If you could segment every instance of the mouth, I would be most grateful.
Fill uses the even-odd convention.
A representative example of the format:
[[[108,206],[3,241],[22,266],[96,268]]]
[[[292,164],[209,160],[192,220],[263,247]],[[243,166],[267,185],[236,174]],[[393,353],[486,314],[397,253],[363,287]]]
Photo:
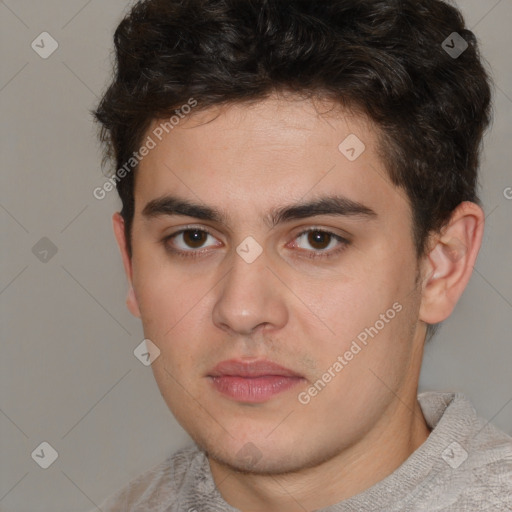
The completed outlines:
[[[212,386],[216,391],[233,400],[246,403],[262,403],[268,401],[274,396],[289,390],[305,380],[300,374],[267,360],[251,362],[246,362],[239,360],[230,360],[219,363],[207,376]]]

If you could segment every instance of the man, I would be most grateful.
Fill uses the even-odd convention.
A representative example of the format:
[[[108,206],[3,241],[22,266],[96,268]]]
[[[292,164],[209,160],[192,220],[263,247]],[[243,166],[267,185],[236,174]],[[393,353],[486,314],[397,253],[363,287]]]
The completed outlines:
[[[115,32],[118,70],[96,113],[108,153],[116,162],[115,182],[124,206],[112,219],[129,283],[128,308],[142,320],[153,371],[165,402],[197,445],[173,455],[102,504],[102,510],[291,512],[321,510],[449,511],[512,510],[512,439],[479,417],[462,394],[417,393],[424,344],[436,325],[449,317],[469,280],[482,239],[484,215],[478,203],[476,184],[482,135],[489,122],[490,88],[474,37],[455,8],[439,0],[148,0],[137,3]]]

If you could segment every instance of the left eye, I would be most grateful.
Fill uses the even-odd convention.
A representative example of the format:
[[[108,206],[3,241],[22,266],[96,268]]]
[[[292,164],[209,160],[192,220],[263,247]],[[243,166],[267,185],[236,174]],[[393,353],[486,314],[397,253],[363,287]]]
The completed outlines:
[[[303,233],[298,236],[296,246],[301,249],[310,250],[311,248],[317,252],[328,252],[329,250],[334,248],[341,243],[346,242],[342,237],[329,232],[318,230],[311,230]]]

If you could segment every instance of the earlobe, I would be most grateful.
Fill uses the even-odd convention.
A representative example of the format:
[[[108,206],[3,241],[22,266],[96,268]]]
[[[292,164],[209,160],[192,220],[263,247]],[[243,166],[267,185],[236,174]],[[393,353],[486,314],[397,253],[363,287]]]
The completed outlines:
[[[429,324],[436,324],[442,322],[451,314],[471,277],[483,236],[484,222],[484,213],[478,205],[470,202],[464,202],[459,205],[453,213],[448,223],[434,239],[434,244],[427,256],[425,275],[422,293],[422,300],[419,319]]]
[[[140,318],[140,311],[133,285],[133,275],[132,260],[128,252],[127,243],[125,235],[125,227],[124,220],[120,214],[117,211],[112,218],[115,237],[122,257],[125,273],[128,281],[129,287],[126,303],[129,310],[133,315]]]
[[[137,298],[136,297],[134,289],[132,284],[130,284],[127,296],[126,303],[128,309],[131,313],[134,316],[140,318],[141,316]]]

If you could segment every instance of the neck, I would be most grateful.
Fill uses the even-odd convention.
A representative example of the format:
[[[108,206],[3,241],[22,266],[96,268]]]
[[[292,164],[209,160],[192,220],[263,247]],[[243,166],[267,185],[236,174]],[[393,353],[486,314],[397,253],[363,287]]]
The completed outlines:
[[[336,454],[319,465],[292,473],[271,475],[263,474],[243,474],[210,458],[209,462],[214,480],[224,500],[241,511],[262,512],[305,512],[327,507],[349,498],[369,488],[389,475],[395,470],[428,438],[430,431],[426,423],[415,394],[407,405],[397,398],[387,412],[369,433],[348,449]]]

